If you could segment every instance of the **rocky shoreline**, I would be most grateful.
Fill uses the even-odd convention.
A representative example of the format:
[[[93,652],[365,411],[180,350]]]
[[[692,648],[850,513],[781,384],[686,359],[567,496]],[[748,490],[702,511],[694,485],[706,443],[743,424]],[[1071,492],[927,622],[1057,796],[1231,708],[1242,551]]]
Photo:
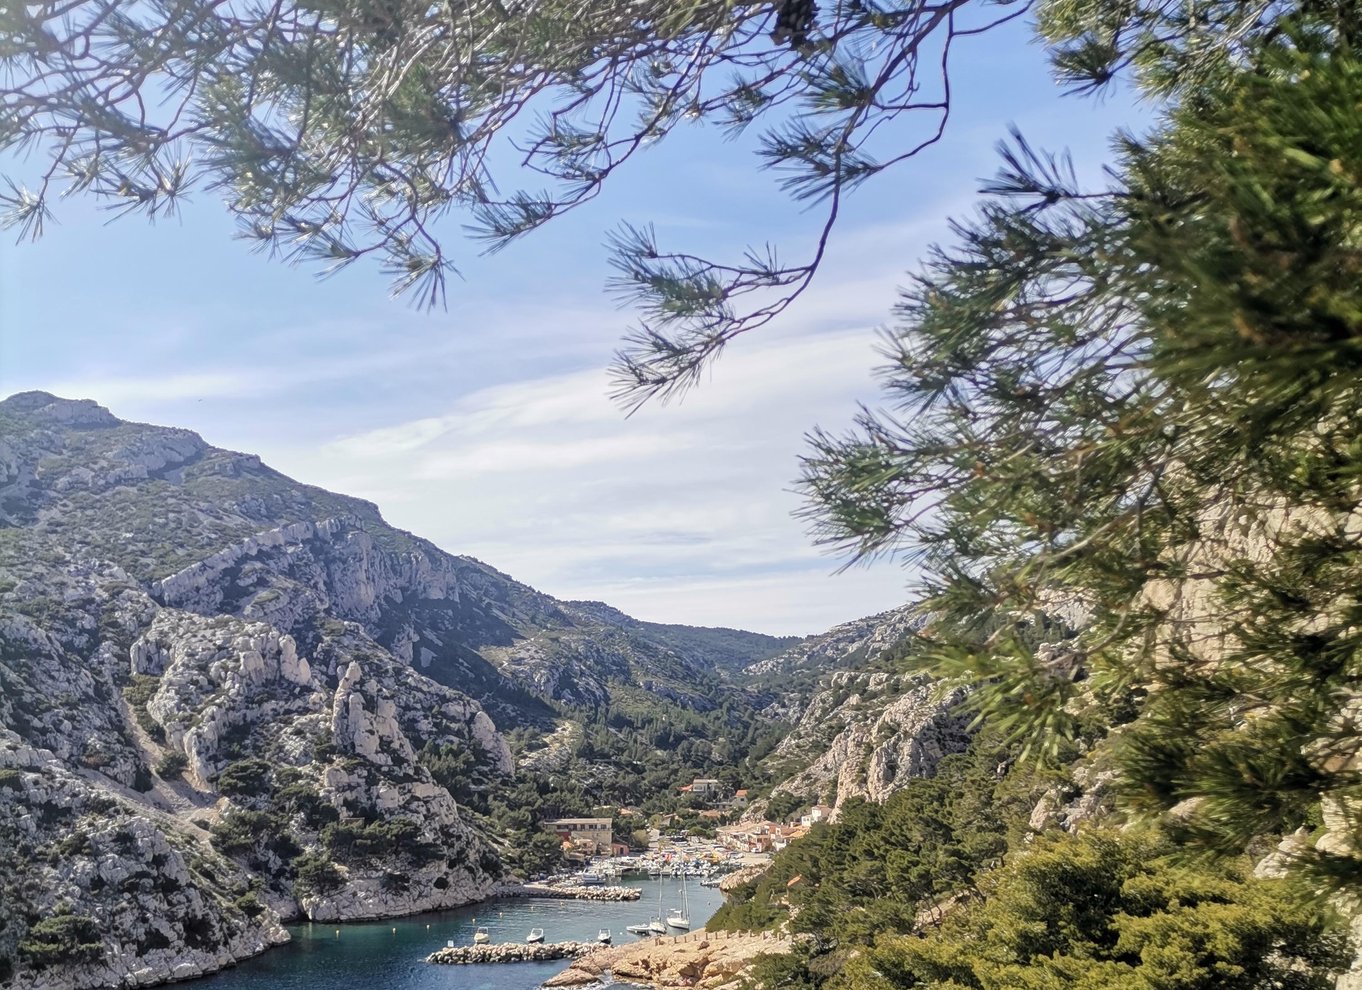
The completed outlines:
[[[696,988],[707,990],[735,987],[759,955],[789,952],[796,940],[788,935],[766,932],[751,933],[699,930],[682,936],[664,937],[627,945],[595,948],[543,984],[545,988],[577,987],[600,983],[619,982],[642,984],[661,990]]]

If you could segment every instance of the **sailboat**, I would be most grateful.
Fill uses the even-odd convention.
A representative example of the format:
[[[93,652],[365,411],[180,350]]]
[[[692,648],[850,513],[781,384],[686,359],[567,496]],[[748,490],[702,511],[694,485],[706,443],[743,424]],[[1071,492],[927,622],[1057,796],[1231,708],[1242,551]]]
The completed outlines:
[[[657,915],[650,919],[648,926],[651,933],[658,935],[663,935],[667,933],[667,927],[662,921],[662,884],[659,882],[659,910]]]
[[[689,915],[688,897],[685,872],[681,874],[682,888],[682,896],[683,904],[681,908],[674,908],[668,914],[666,924],[671,927],[684,930],[689,930],[691,926]]]

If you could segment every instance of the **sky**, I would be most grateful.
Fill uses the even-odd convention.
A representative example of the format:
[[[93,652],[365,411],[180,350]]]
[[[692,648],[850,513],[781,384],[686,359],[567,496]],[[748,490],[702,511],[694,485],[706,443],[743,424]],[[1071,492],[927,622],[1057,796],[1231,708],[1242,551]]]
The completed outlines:
[[[913,576],[892,560],[851,567],[811,545],[793,488],[805,435],[816,426],[836,432],[848,427],[860,403],[876,405],[877,331],[891,323],[896,291],[932,243],[950,240],[947,220],[970,213],[981,181],[996,171],[996,142],[1015,124],[1036,146],[1072,152],[1080,174],[1097,183],[1114,129],[1139,123],[1141,111],[1119,93],[1100,100],[1063,96],[1050,78],[1041,52],[1021,22],[960,43],[952,71],[952,117],[943,142],[865,186],[849,200],[816,283],[779,321],[732,344],[704,383],[680,402],[626,416],[609,400],[606,367],[632,316],[602,289],[609,273],[604,237],[619,221],[654,222],[664,245],[737,256],[747,244],[777,243],[792,259],[807,249],[817,218],[788,201],[743,145],[722,142],[705,127],[674,134],[630,164],[595,202],[488,259],[461,237],[457,218],[441,229],[463,274],[450,282],[448,308],[424,313],[389,297],[383,275],[359,264],[328,281],[249,252],[213,195],[199,192],[176,220],[109,219],[94,203],[76,198],[56,204],[56,222],[37,244],[0,239],[0,396],[31,388],[100,402],[124,419],[191,428],[215,445],[254,453],[297,480],[375,501],[387,520],[456,553],[472,555],[557,598],[603,600],[641,619],[804,635],[903,604],[911,597]]]

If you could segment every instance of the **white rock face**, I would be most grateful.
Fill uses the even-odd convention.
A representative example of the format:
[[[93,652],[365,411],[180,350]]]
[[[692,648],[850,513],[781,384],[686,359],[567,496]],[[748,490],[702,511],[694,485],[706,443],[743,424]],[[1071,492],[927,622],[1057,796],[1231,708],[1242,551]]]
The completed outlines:
[[[289,939],[276,914],[264,906],[252,917],[220,896],[223,891],[247,892],[249,879],[240,869],[207,846],[179,831],[171,815],[148,816],[143,809],[109,797],[106,791],[68,770],[54,753],[24,744],[14,733],[0,730],[0,835],[6,836],[9,869],[17,856],[27,862],[28,895],[40,900],[23,905],[0,900],[0,954],[16,969],[11,987],[38,990],[64,990],[76,987],[146,986],[178,978],[177,973],[211,973]],[[97,950],[73,963],[37,970],[26,969],[17,946],[24,911],[51,918],[59,909],[86,920],[99,939]],[[64,851],[59,860],[42,854],[51,848]]]
[[[798,760],[806,766],[776,788],[803,797],[812,797],[837,807],[854,797],[882,803],[910,779],[932,775],[942,757],[963,751],[968,745],[967,719],[955,711],[964,694],[958,690],[940,698],[934,686],[920,679],[884,673],[866,674],[842,670],[829,676],[792,731],[775,750],[774,759]],[[763,809],[758,805],[748,814],[758,818]]]

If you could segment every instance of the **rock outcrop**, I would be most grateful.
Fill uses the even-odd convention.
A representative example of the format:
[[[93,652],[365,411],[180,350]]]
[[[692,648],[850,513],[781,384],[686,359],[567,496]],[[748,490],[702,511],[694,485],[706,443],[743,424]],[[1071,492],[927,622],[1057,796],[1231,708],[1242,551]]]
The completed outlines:
[[[800,767],[776,789],[838,806],[855,797],[881,803],[912,778],[930,776],[943,757],[964,751],[968,744],[968,717],[958,710],[963,691],[941,692],[921,678],[889,674],[840,671],[831,674],[807,707],[795,727],[773,753],[770,761]]]
[[[544,987],[570,987],[604,983],[631,983],[658,988],[703,988],[709,990],[737,985],[759,955],[789,952],[796,942],[793,937],[771,933],[708,932],[699,930],[683,936],[658,938],[634,944],[598,949],[585,955],[563,971],[545,982]]]

